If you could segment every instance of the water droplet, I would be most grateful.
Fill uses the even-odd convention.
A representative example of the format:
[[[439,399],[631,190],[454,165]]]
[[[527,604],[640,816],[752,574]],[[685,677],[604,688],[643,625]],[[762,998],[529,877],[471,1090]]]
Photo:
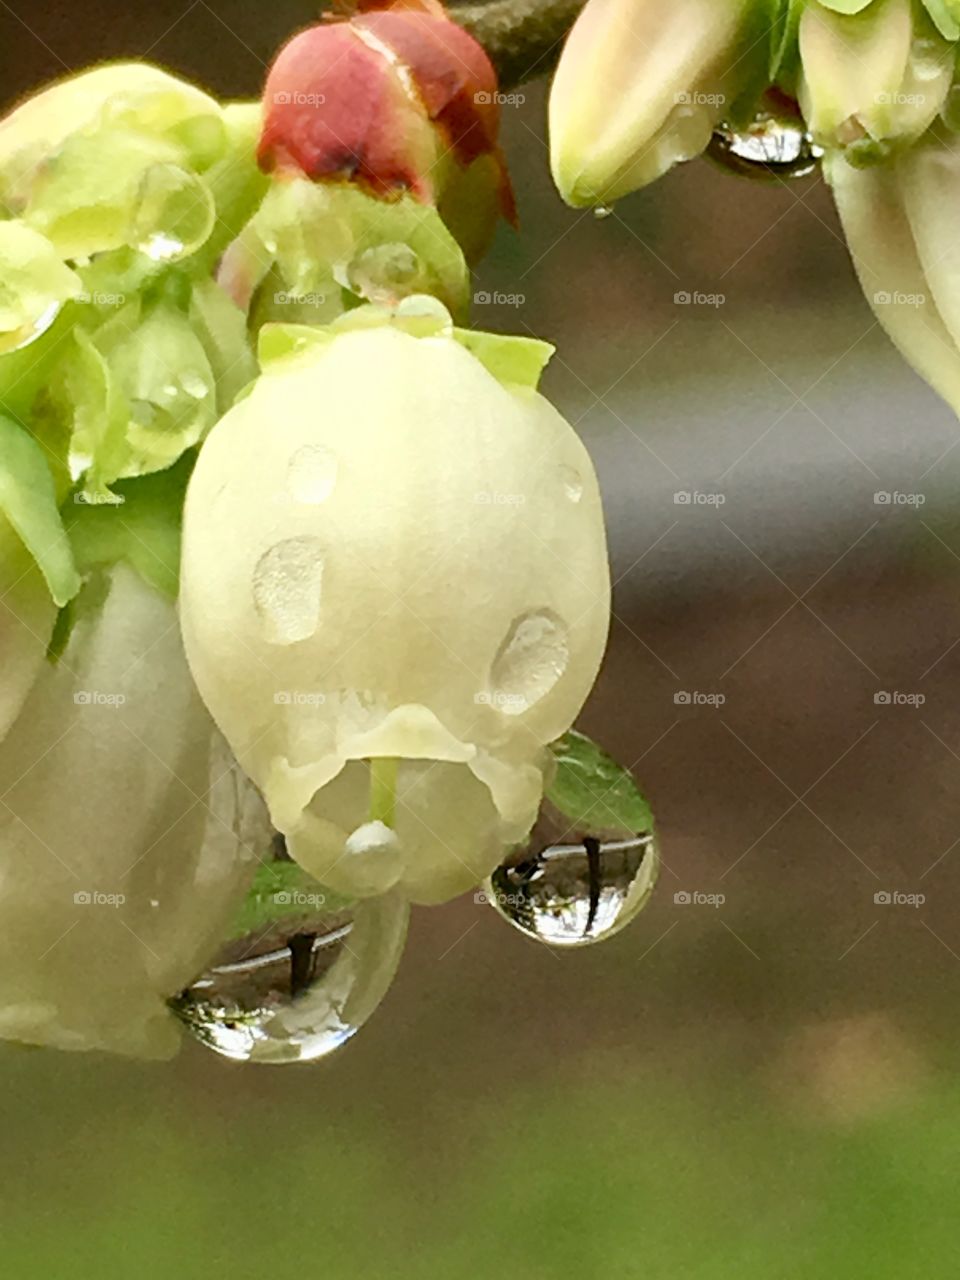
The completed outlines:
[[[44,309],[40,315],[18,328],[3,332],[0,336],[0,354],[4,354],[24,348],[40,337],[56,320],[62,308],[61,303],[54,301]],[[7,293],[0,282],[0,308],[12,305]]]
[[[141,183],[133,219],[131,242],[154,261],[171,262],[193,253],[208,239],[215,223],[216,213],[212,194],[202,179],[173,164],[156,164],[147,170]]]
[[[549,609],[525,613],[514,620],[493,662],[490,675],[491,704],[499,707],[506,714],[519,716],[549,693],[564,673],[569,657],[567,625]]]
[[[660,858],[652,831],[613,837],[607,833],[579,836],[571,843],[549,843],[544,847],[538,839],[510,865],[500,867],[487,882],[486,898],[499,913],[522,932],[546,944],[558,947],[575,947],[603,941],[623,929],[647,904],[657,879]]]
[[[281,645],[293,644],[310,637],[316,630],[319,620],[323,567],[323,560],[320,540],[312,536],[300,536],[277,543],[261,556],[254,571],[253,582],[254,605],[262,621],[264,634],[268,642]]]
[[[574,468],[563,463],[559,469],[560,478],[566,495],[571,502],[579,503],[583,494],[583,481],[579,472]]]
[[[399,896],[390,894],[346,906],[328,907],[316,901],[305,909],[292,906],[290,916],[267,930],[229,943],[213,965],[172,1002],[172,1008],[195,1038],[221,1056],[245,1062],[280,1064],[315,1061],[336,1050],[354,1035],[378,1007],[395,975],[406,937],[409,907]]]
[[[419,257],[408,245],[400,243],[387,243],[374,246],[363,251],[348,265],[347,274],[349,288],[371,302],[392,305],[409,294],[417,292],[423,279],[422,265]]]
[[[332,492],[336,481],[337,471],[337,460],[333,453],[324,446],[311,444],[300,447],[290,458],[287,474],[287,489],[294,499],[305,504],[318,505],[326,501]]]
[[[593,212],[593,216],[598,220],[603,220],[608,218],[613,214],[614,210],[613,205],[607,205],[601,204],[594,207]]]
[[[764,112],[746,129],[735,131],[725,126],[716,129],[707,148],[707,154],[726,169],[745,177],[792,179],[804,177],[815,170],[823,153],[804,129],[801,122],[787,121]]]

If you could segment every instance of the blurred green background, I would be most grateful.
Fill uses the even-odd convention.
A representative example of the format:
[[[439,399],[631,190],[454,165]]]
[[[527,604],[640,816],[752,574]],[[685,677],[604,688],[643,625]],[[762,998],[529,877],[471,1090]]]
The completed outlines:
[[[7,1171],[0,1192],[4,1277],[387,1276],[696,1278],[955,1277],[960,1239],[954,1213],[960,1109],[956,1012],[960,990],[960,630],[959,424],[890,348],[859,293],[823,182],[752,184],[697,161],[598,220],[563,208],[547,180],[542,84],[504,112],[505,143],[518,192],[523,233],[503,231],[477,278],[477,293],[523,295],[518,305],[478,302],[475,325],[548,337],[560,347],[544,387],[584,434],[598,465],[610,515],[617,609],[608,662],[581,724],[638,773],[659,818],[665,866],[652,906],[628,932],[593,950],[558,956],[524,939],[471,899],[415,914],[407,957],[384,1005],[351,1046],[315,1067],[276,1069],[228,1064],[191,1044],[168,1066],[0,1047],[0,1092]],[[311,5],[164,0],[151,6],[0,2],[6,101],[64,70],[105,56],[145,55],[227,94],[254,95],[278,40],[313,16]],[[682,904],[675,893],[723,894],[719,908]],[[723,694],[720,707],[678,704],[678,693]],[[922,894],[920,907],[875,901],[875,894]],[[723,503],[675,502],[677,492],[722,494]],[[677,302],[678,293],[724,295],[720,305]],[[923,503],[876,502],[877,492],[922,495]]]

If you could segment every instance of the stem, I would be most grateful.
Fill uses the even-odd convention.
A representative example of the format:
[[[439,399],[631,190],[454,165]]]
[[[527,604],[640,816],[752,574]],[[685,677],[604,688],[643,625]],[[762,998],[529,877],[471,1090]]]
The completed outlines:
[[[379,821],[388,827],[393,828],[395,821],[395,807],[399,762],[397,757],[379,757],[369,759],[370,779],[370,821]]]
[[[490,0],[461,4],[451,1],[451,16],[471,33],[485,49],[497,70],[501,88],[507,89],[551,70],[559,57],[565,37],[584,4],[584,0]]]

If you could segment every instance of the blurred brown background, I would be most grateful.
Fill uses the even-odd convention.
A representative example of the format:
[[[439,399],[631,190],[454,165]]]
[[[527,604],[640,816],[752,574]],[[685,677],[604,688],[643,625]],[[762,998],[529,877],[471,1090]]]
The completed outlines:
[[[519,195],[522,233],[503,231],[476,281],[477,293],[523,295],[519,305],[477,304],[475,325],[547,337],[559,347],[543,387],[586,437],[604,485],[617,587],[610,656],[582,724],[638,774],[659,818],[665,867],[653,905],[627,933],[595,950],[559,957],[523,939],[470,899],[416,915],[406,960],[386,1003],[350,1048],[311,1069],[236,1068],[189,1044],[172,1066],[0,1049],[7,1174],[3,1195],[11,1275],[366,1275],[756,1277],[955,1275],[952,1160],[960,1125],[954,1022],[960,987],[960,533],[957,517],[960,426],[892,350],[859,293],[823,180],[752,183],[696,161],[600,219],[564,208],[549,185],[542,85],[504,112],[505,143]],[[255,95],[276,43],[313,16],[313,6],[287,3],[0,4],[7,102],[54,75],[105,56],[146,56],[228,95]],[[680,890],[725,895],[720,908],[675,903]],[[919,907],[874,902],[876,893],[923,894]],[[677,704],[677,693],[722,695],[722,706]],[[716,305],[675,300],[695,293],[723,296]]]

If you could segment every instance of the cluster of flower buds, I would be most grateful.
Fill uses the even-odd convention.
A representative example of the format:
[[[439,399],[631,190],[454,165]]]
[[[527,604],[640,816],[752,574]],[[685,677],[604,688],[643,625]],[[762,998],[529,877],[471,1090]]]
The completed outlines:
[[[779,126],[770,102],[793,104],[793,129],[823,161],[863,289],[881,324],[914,367],[960,412],[960,278],[952,234],[952,209],[960,194],[957,50],[960,37],[960,6],[952,0],[678,0],[666,6],[655,0],[589,0],[564,49],[550,102],[552,167],[560,193],[574,206],[606,203],[652,182],[676,163],[704,152],[716,128],[749,139],[752,130]]]
[[[498,143],[497,79],[483,50],[432,0],[393,0],[302,31],[277,55],[261,102],[228,105],[148,64],[106,65],[42,91],[0,122],[0,334],[0,791],[0,1035],[41,1044],[161,1056],[177,1046],[175,1014],[219,1053],[265,1061],[306,1060],[341,1044],[376,1007],[397,968],[411,902],[440,903],[501,873],[518,882],[497,909],[525,931],[557,945],[581,945],[618,931],[646,901],[657,874],[649,811],[627,774],[571,727],[596,677],[608,632],[610,589],[600,495],[589,457],[572,428],[535,389],[552,347],[458,327],[469,297],[469,266],[514,204]],[[612,840],[608,865],[598,835],[537,862],[526,847],[547,795],[559,839],[594,829]],[[313,948],[351,938],[337,962],[316,967]],[[244,937],[276,947],[251,961]]]

